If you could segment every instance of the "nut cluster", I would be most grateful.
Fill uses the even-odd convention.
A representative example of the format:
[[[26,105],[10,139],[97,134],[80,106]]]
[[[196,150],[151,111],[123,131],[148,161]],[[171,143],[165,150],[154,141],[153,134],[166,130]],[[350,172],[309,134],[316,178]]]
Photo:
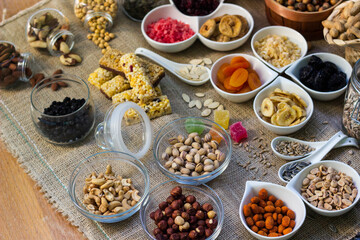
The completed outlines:
[[[247,224],[251,230],[257,233],[257,234],[269,237],[276,237],[288,234],[293,231],[296,224],[295,219],[295,212],[291,210],[286,206],[284,204],[282,200],[278,199],[273,195],[269,195],[266,189],[260,189],[258,196],[252,197],[250,203],[249,203],[243,207],[243,211],[245,218]]]
[[[351,177],[346,175],[345,173],[339,172],[335,170],[331,167],[327,167],[321,164],[318,168],[313,168],[307,176],[303,181],[301,190],[301,194],[303,198],[304,198],[314,206],[326,210],[338,210],[346,208],[350,206],[353,202],[358,194],[358,190],[355,186]]]
[[[208,203],[202,205],[196,200],[195,196],[191,195],[185,196],[182,192],[182,187],[177,186],[171,190],[170,195],[166,200],[160,203],[158,209],[150,214],[150,218],[154,220],[157,227],[153,231],[154,236],[159,240],[165,239],[174,240],[197,239],[204,239],[211,236],[218,223],[216,218],[217,214],[213,209],[212,205]]]
[[[202,139],[197,132],[194,132],[189,134],[186,139],[183,135],[180,135],[176,138],[170,138],[169,142],[172,146],[167,147],[165,151],[161,157],[164,162],[165,160],[164,166],[171,172],[177,175],[188,176],[198,176],[207,174],[213,171],[219,167],[221,162],[225,160],[226,155],[218,149],[220,144],[217,141],[213,140],[211,134],[207,133]]]
[[[0,87],[5,87],[10,85],[14,83],[19,80],[19,79],[22,75],[22,69],[18,67],[19,62],[23,62],[23,59],[18,51],[17,52],[15,48],[12,44],[6,43],[0,43]],[[31,69],[26,67],[25,71],[26,77],[31,77],[32,73]]]
[[[91,173],[88,178],[85,179],[86,184],[83,189],[84,195],[83,202],[86,206],[87,210],[94,214],[105,215],[112,215],[120,213],[128,210],[134,206],[140,200],[139,191],[135,189],[130,178],[126,179],[119,176],[115,177],[115,173],[112,170],[112,168],[109,164],[106,168],[105,173],[101,173],[97,175],[95,172]]]

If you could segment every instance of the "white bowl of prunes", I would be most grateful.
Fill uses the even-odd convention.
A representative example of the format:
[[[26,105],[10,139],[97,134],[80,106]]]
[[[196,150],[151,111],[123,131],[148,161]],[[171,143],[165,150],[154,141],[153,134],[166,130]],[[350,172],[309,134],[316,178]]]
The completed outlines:
[[[295,63],[288,69],[284,72],[289,76],[309,93],[312,98],[323,101],[333,100],[341,95],[345,92],[352,70],[351,65],[343,58],[337,55],[329,53],[316,53],[307,56]]]

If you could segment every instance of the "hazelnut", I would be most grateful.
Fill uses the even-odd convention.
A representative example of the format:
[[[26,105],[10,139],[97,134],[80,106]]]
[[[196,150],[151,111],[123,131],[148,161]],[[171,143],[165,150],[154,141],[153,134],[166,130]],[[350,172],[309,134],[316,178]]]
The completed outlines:
[[[180,226],[184,224],[185,222],[185,221],[181,216],[177,216],[174,221],[175,223],[176,224]]]
[[[167,229],[167,225],[168,226],[166,221],[165,220],[161,220],[157,225],[160,230],[164,231]]]
[[[190,219],[190,215],[188,213],[184,212],[183,213],[182,211],[181,216],[185,221],[188,221]]]
[[[200,210],[201,208],[200,204],[198,202],[194,202],[192,205],[192,207],[196,210]]]
[[[196,223],[200,226],[205,226],[206,224],[204,220],[200,220]]]
[[[182,213],[178,210],[176,210],[172,213],[171,217],[174,219],[178,216],[182,215],[180,214]]]
[[[181,200],[176,200],[172,202],[170,206],[171,206],[172,209],[176,210],[181,208],[182,207],[182,203]]]
[[[179,229],[179,226],[178,225],[174,223],[171,227],[176,233]]]
[[[177,186],[173,188],[170,193],[171,195],[172,196],[176,198],[176,197],[180,197],[182,194],[182,188],[178,186]]]
[[[208,218],[212,219],[216,217],[216,212],[212,210],[207,213]]]
[[[190,232],[188,236],[190,239],[196,239],[198,237],[198,233],[194,230],[190,231]]]
[[[169,240],[180,240],[180,234],[176,233],[172,233],[174,234],[171,234]]]
[[[194,216],[190,216],[190,218],[189,223],[193,225],[194,224],[197,222],[197,218]],[[205,223],[204,222],[204,224],[205,224]]]
[[[179,226],[179,230],[182,231],[186,230],[190,228],[190,226],[189,222],[185,222],[182,226]]]
[[[205,235],[206,237],[210,237],[213,233],[213,230],[209,228],[206,228],[205,231]]]
[[[155,238],[158,240],[164,240],[165,239],[163,235],[162,234],[159,234],[155,235]]]
[[[164,210],[165,210],[166,207],[168,207],[168,203],[164,201],[165,202],[161,202],[159,205],[159,209]]]
[[[155,220],[155,211],[150,213],[150,218],[154,220]],[[155,233],[154,235],[156,235]]]
[[[169,196],[166,200],[167,203],[170,204],[176,199],[172,196]]]
[[[180,240],[184,240],[188,239],[188,232],[181,232],[180,235]]]
[[[215,229],[217,225],[217,220],[215,219],[206,219],[206,223],[207,227],[211,229]]]
[[[207,212],[213,210],[213,206],[211,204],[207,203],[205,203],[204,205],[203,203],[202,209]]]
[[[184,209],[187,210],[193,207],[192,206],[190,203],[185,203],[184,205]]]
[[[190,209],[186,210],[186,211],[190,216],[194,216],[196,214],[196,210],[195,209],[191,207]]]
[[[156,209],[154,216],[154,220],[158,222],[162,220],[163,216],[163,214],[161,210],[159,208],[157,211]]]
[[[173,211],[174,210],[170,207],[166,207],[164,211],[165,212],[165,216],[170,217],[172,215]]]
[[[188,203],[192,204],[197,201],[196,200],[196,199],[193,195],[189,195],[187,196],[185,201]]]
[[[172,218],[168,218],[167,222],[168,224],[168,226],[172,226],[174,223],[174,219]]]
[[[184,196],[186,195],[182,195],[178,198],[183,202],[185,202],[186,197]]]
[[[200,219],[204,219],[205,217],[205,213],[203,211],[199,210],[198,210],[195,215],[196,218],[200,220]]]
[[[198,236],[203,236],[205,233],[205,227],[203,226],[199,226],[194,230],[200,235]]]
[[[166,233],[169,235],[171,235],[176,232],[171,228],[168,228],[166,231]]]
[[[153,231],[153,233],[155,236],[159,234],[162,234],[162,232],[159,228],[155,228]]]

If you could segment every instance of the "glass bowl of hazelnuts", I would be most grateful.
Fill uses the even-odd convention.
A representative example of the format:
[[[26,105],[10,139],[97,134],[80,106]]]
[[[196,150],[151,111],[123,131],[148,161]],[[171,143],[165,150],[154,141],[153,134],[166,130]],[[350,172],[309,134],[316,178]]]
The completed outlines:
[[[180,184],[174,181],[168,181],[158,185],[151,190],[142,203],[140,211],[140,217],[143,228],[150,239],[163,240],[185,240],[189,239],[194,240],[216,239],[219,235],[224,221],[224,210],[222,202],[217,193],[205,184],[195,186]]]

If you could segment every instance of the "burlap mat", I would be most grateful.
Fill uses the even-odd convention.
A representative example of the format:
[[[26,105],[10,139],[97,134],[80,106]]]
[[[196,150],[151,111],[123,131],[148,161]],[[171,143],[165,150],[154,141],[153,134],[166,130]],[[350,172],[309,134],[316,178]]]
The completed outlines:
[[[31,120],[29,98],[31,89],[25,84],[11,90],[0,90],[0,116],[1,136],[12,153],[17,156],[19,161],[32,177],[42,188],[50,202],[54,203],[57,210],[61,212],[90,239],[145,239],[138,213],[126,221],[114,224],[99,224],[84,217],[75,209],[67,192],[68,183],[71,172],[83,158],[102,150],[95,145],[93,133],[84,141],[75,145],[63,147],[50,144],[44,141],[36,131]],[[83,57],[83,62],[79,67],[69,68],[62,66],[57,58],[39,52],[29,47],[25,39],[25,24],[32,11],[8,23],[0,29],[0,39],[11,41],[23,51],[35,54],[39,70],[50,75],[55,69],[62,68],[68,73],[76,74],[85,80],[98,65],[98,61],[101,56],[100,50],[86,38],[87,31],[73,13],[73,0],[53,0],[42,7],[51,7],[60,9],[71,21],[72,32],[76,34],[76,43],[74,51]],[[254,179],[281,184],[277,176],[277,170],[285,161],[271,156],[277,165],[266,170],[268,174],[263,177],[264,167],[255,161],[254,165],[260,167],[259,172],[247,171],[238,165],[237,161],[243,163],[249,160],[248,153],[242,148],[235,148],[230,165],[223,174],[208,184],[220,195],[225,207],[225,221],[219,239],[252,239],[250,235],[242,225],[238,215],[238,209],[246,181]],[[262,127],[256,119],[252,109],[252,100],[246,103],[236,104],[227,101],[218,96],[209,83],[199,88],[188,86],[169,74],[160,82],[164,93],[169,96],[174,113],[152,121],[155,134],[165,124],[180,117],[189,116],[200,116],[200,111],[196,109],[189,109],[180,97],[183,91],[194,97],[194,92],[205,92],[206,96],[221,102],[231,112],[231,123],[241,120],[248,131],[250,140],[259,135],[260,130],[265,133],[264,138],[268,144],[275,135]],[[326,218],[308,211],[314,218],[308,218],[293,239],[349,239],[360,231],[360,204],[351,211],[338,218]],[[329,102],[315,102],[315,109],[313,117],[305,127],[292,136],[307,139],[314,135],[317,140],[325,140],[341,129],[341,119],[343,104],[343,95],[336,100]],[[113,29],[118,37],[111,42],[112,46],[126,52],[133,51],[138,47],[151,48],[142,37],[139,23],[132,22],[120,12]],[[210,57],[214,61],[227,53],[214,52],[197,41],[190,49],[176,54],[160,54],[172,60],[185,63],[194,58]],[[233,1],[248,9],[254,17],[255,23],[254,32],[268,25],[265,15],[263,0],[243,1]],[[335,149],[327,158],[347,162],[351,160],[351,165],[358,171],[360,170],[359,153],[356,149],[354,155],[348,155],[349,148]],[[151,187],[168,179],[159,172],[151,150],[142,160],[148,169],[151,177]],[[91,86],[91,93],[96,105],[97,115],[96,124],[102,121],[105,112],[111,104],[95,87]],[[329,46],[324,40],[313,42],[311,52],[329,51],[344,56],[344,48]],[[238,52],[252,54],[249,42],[232,52]],[[338,230],[338,234],[329,230],[329,224],[333,224]],[[323,121],[329,121],[326,126]]]

